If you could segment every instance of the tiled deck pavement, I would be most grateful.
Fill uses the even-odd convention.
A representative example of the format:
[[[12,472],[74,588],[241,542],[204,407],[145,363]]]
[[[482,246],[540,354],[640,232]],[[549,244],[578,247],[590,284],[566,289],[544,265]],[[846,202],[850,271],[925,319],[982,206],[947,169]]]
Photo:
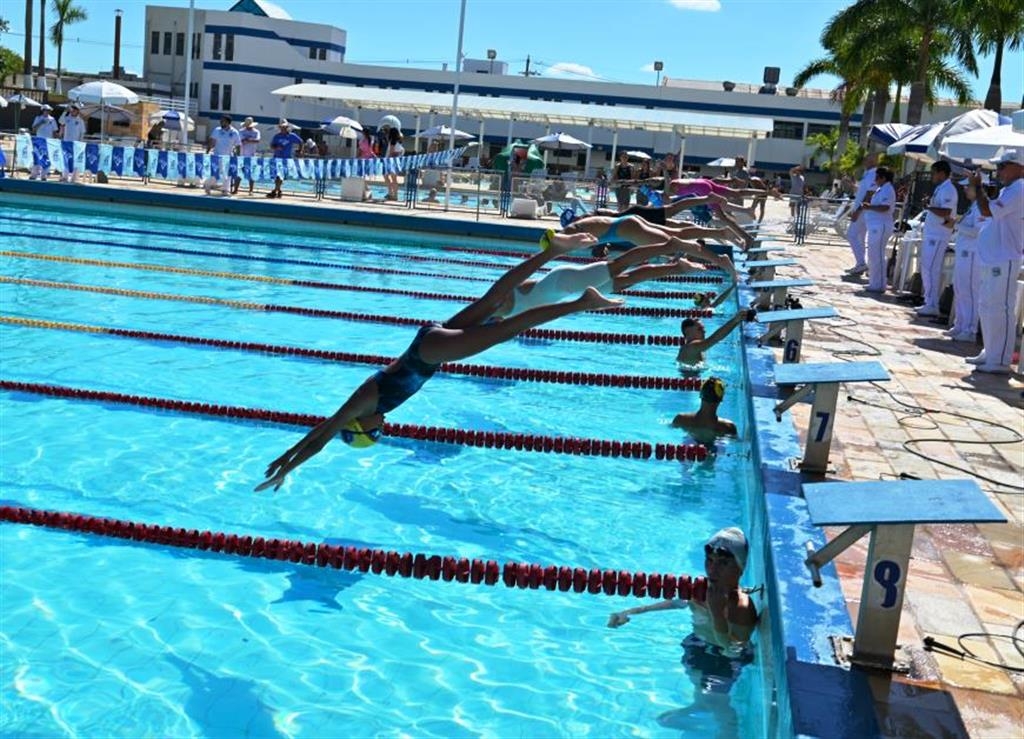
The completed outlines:
[[[1003,525],[922,526],[917,528],[899,639],[913,651],[915,664],[911,679],[876,680],[875,694],[884,731],[895,736],[932,736],[962,733],[935,691],[949,691],[970,736],[998,739],[1024,736],[1024,676],[922,651],[924,635],[955,647],[957,635],[967,632],[1009,633],[1024,616],[1024,492],[978,481],[1010,521]],[[971,374],[963,358],[978,352],[979,346],[953,343],[940,335],[945,326],[915,318],[911,308],[891,295],[876,297],[862,291],[867,282],[841,280],[852,259],[848,246],[837,238],[816,234],[804,245],[786,249],[801,265],[779,270],[780,277],[808,277],[817,283],[801,297],[805,307],[832,303],[844,319],[809,322],[804,338],[803,361],[814,362],[876,357],[889,370],[893,380],[882,385],[905,403],[986,418],[1024,433],[1024,407],[1021,378]],[[913,446],[922,452],[977,473],[1020,486],[1024,483],[1024,443],[990,445],[993,441],[1013,439],[1013,434],[981,422],[946,415],[912,414],[874,386],[853,385],[841,392],[828,479],[875,480],[909,473],[925,479],[964,477],[968,475],[907,453],[902,444],[913,438],[939,439]],[[857,617],[867,539],[840,556],[837,564],[852,617]],[[1024,662],[1009,641],[969,640],[968,644],[977,654],[1019,666]],[[807,429],[809,405],[794,410],[798,429]],[[845,400],[847,395],[885,407]]]

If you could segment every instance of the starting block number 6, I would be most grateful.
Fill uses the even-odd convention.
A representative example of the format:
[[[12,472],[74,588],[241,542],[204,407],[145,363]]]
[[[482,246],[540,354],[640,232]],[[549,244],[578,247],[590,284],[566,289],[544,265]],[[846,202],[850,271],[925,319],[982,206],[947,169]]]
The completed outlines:
[[[879,560],[876,565],[873,572],[873,579],[883,588],[884,594],[880,607],[887,609],[892,608],[897,602],[899,592],[898,588],[902,575],[901,567],[895,562],[890,560]]]
[[[795,362],[799,356],[800,346],[800,342],[796,339],[789,339],[786,343],[783,354],[784,360],[786,362]]]

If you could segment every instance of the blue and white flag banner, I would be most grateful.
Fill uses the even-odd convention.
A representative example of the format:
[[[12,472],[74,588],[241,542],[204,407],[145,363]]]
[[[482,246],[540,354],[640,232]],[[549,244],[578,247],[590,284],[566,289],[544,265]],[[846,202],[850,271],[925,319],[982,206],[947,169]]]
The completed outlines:
[[[16,137],[15,158],[17,167],[39,166],[61,172],[87,172],[130,177],[146,177],[162,179],[222,178],[225,169],[229,177],[241,177],[258,181],[273,181],[277,176],[286,179],[338,179],[346,177],[366,177],[387,174],[403,174],[413,169],[448,167],[452,160],[462,157],[466,147],[444,151],[380,159],[324,159],[223,156],[200,153],[189,153],[81,142],[67,142],[21,134]]]

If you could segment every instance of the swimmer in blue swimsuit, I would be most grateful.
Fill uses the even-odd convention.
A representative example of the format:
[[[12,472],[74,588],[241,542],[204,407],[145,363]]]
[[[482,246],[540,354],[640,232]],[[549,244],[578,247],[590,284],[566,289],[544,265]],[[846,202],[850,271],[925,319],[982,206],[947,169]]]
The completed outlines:
[[[586,287],[573,301],[535,306],[499,322],[491,320],[514,291],[548,261],[577,249],[593,246],[594,238],[586,233],[573,235],[557,234],[550,238],[550,247],[535,254],[507,272],[480,298],[442,324],[432,323],[421,327],[404,353],[365,381],[332,416],[314,428],[301,440],[269,465],[265,473],[267,479],[255,489],[279,488],[290,472],[319,452],[336,436],[354,447],[365,447],[375,442],[382,434],[386,414],[397,408],[418,391],[443,363],[458,361],[482,352],[529,329],[576,312],[619,307],[624,301],[608,299],[593,287]]]

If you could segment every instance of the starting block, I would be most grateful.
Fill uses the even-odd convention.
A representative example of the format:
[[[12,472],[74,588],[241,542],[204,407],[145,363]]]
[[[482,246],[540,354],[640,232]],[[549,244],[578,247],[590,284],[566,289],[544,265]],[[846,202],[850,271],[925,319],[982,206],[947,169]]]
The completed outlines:
[[[789,258],[776,259],[753,261],[748,261],[743,266],[749,271],[749,281],[769,281],[775,279],[775,269],[779,267],[793,266],[798,264],[797,260]]]
[[[769,329],[758,341],[759,346],[784,333],[783,363],[790,363],[799,362],[802,344],[803,327],[804,321],[811,320],[837,317],[838,313],[832,306],[814,308],[770,311],[758,313],[756,317],[757,324],[768,324]]]
[[[772,305],[781,307],[785,305],[789,288],[808,287],[814,284],[810,279],[795,279],[758,281],[748,283],[747,287],[762,293],[755,302],[757,308],[766,308]]]
[[[1006,519],[973,480],[895,481],[803,484],[803,491],[811,521],[815,526],[848,526],[845,530],[817,552],[808,541],[806,563],[816,588],[821,586],[820,569],[863,536],[869,533],[870,539],[856,628],[851,653],[848,636],[831,635],[837,659],[872,668],[905,672],[909,670],[909,660],[897,656],[897,637],[915,525],[931,523],[1004,523]]]
[[[764,257],[772,252],[780,251],[784,251],[786,247],[780,244],[776,244],[772,245],[761,245],[750,248],[743,253],[747,259],[754,259]]]
[[[814,473],[825,473],[832,439],[835,414],[840,383],[880,381],[888,381],[891,377],[880,363],[873,361],[802,364],[795,363],[776,365],[775,376],[776,385],[801,386],[774,408],[776,419],[781,421],[782,412],[813,395],[812,407],[804,457],[800,466],[802,470]]]

